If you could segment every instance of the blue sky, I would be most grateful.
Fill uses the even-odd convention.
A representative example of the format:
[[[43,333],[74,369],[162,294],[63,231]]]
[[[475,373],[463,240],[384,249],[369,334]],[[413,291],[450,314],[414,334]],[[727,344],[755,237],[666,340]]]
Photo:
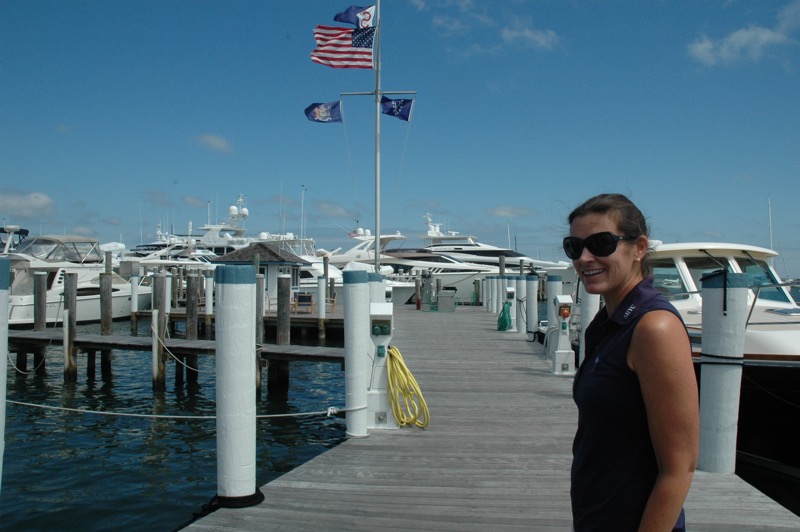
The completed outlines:
[[[505,0],[389,0],[382,3],[382,90],[418,92],[411,123],[384,115],[381,120],[381,230],[408,235],[408,246],[420,245],[426,211],[450,229],[546,259],[563,259],[560,244],[569,211],[588,196],[611,191],[629,194],[649,219],[653,237],[667,242],[709,240],[770,246],[768,203],[772,206],[773,245],[784,255],[775,265],[782,275],[800,276],[800,221],[797,216],[800,172],[800,0],[652,0]],[[152,239],[157,222],[180,231],[222,218],[241,193],[249,210],[248,232],[300,231],[301,209],[305,214],[305,233],[326,249],[348,245],[348,230],[374,227],[374,105],[370,97],[344,97],[345,124],[318,124],[307,121],[302,110],[312,102],[337,101],[341,93],[374,90],[374,71],[331,69],[311,62],[314,25],[327,24],[350,3],[326,0],[283,2],[256,0],[1,0],[0,5],[0,218],[39,233],[79,233],[132,246]]]

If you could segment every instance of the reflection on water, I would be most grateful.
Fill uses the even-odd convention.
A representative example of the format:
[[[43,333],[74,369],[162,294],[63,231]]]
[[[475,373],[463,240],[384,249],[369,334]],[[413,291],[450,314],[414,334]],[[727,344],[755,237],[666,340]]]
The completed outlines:
[[[216,427],[214,419],[171,419],[110,416],[50,410],[8,404],[0,511],[3,530],[49,530],[71,528],[86,530],[168,530],[184,523],[216,494]],[[166,394],[153,395],[150,352],[113,352],[113,377],[106,382],[99,378],[87,383],[85,358],[79,358],[79,382],[64,384],[61,349],[57,347],[48,350],[45,375],[16,375],[9,361],[8,372],[8,400],[93,411],[182,416],[213,416],[215,395],[214,356],[199,356],[199,391],[172,390],[173,364],[168,365]],[[259,419],[257,425],[257,485],[261,485],[341,442],[345,436],[344,419],[312,416]],[[324,411],[329,406],[344,406],[344,377],[339,363],[292,363],[289,395],[278,401],[264,398],[258,405],[258,415]],[[119,334],[128,334],[129,322],[116,323]],[[97,325],[88,327],[87,332],[97,332]]]

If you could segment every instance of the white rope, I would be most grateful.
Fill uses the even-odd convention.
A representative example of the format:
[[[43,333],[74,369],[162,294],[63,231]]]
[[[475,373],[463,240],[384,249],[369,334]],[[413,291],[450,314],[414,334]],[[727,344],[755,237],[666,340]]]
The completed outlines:
[[[7,358],[9,362],[16,372],[24,375],[28,375],[32,374],[45,364],[46,357],[43,356],[39,364],[35,368],[30,371],[24,371],[17,367],[13,360],[11,358],[11,353],[7,351]]]
[[[77,413],[103,415],[107,416],[145,418],[160,419],[181,419],[212,420],[218,416],[188,416],[172,415],[142,414],[124,413],[71,408],[37,404],[10,400],[6,400],[7,403],[22,406],[45,409]],[[357,407],[349,408],[341,408],[332,406],[323,411],[321,411],[287,414],[257,415],[256,419],[284,418],[295,417],[305,417],[319,415],[326,415],[326,417],[330,417],[339,413],[367,409],[366,405]]]

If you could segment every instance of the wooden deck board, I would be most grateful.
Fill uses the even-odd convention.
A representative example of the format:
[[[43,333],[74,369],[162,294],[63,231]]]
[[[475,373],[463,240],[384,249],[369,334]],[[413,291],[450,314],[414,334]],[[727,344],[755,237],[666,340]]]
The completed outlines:
[[[311,362],[344,362],[344,348],[312,346],[261,344],[261,357],[270,360],[293,360]],[[147,351],[151,349],[152,340],[149,336],[107,335],[77,333],[75,339],[75,345],[81,349],[107,350],[126,350]],[[20,346],[59,345],[63,342],[63,331],[59,329],[49,329],[40,333],[32,330],[9,330],[9,352],[15,352]],[[214,355],[217,343],[213,340],[188,340],[176,338],[168,338],[163,342],[167,349],[176,354],[197,354]]]
[[[553,375],[539,353],[541,347],[514,334],[496,331],[496,318],[479,307],[439,313],[419,312],[408,306],[395,306],[395,335],[393,339],[421,387],[431,412],[431,424],[424,430],[413,428],[371,432],[369,437],[347,441],[261,487],[266,500],[257,506],[240,509],[221,509],[188,526],[189,531],[340,530],[428,530],[435,531],[538,530],[571,531],[569,488],[570,449],[578,415],[571,398],[571,377]],[[698,472],[686,506],[690,530],[800,530],[800,519],[735,476]]]

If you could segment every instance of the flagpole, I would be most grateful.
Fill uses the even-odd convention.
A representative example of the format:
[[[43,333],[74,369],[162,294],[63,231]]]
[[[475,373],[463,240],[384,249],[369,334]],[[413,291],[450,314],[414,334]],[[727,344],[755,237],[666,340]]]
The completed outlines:
[[[381,182],[380,175],[380,122],[381,108],[380,104],[381,96],[381,63],[380,48],[381,26],[381,1],[377,0],[376,5],[376,21],[375,44],[374,42],[375,51],[374,55],[375,61],[375,244],[374,248],[375,256],[375,273],[380,273],[380,237],[381,233],[380,218],[380,186]]]

